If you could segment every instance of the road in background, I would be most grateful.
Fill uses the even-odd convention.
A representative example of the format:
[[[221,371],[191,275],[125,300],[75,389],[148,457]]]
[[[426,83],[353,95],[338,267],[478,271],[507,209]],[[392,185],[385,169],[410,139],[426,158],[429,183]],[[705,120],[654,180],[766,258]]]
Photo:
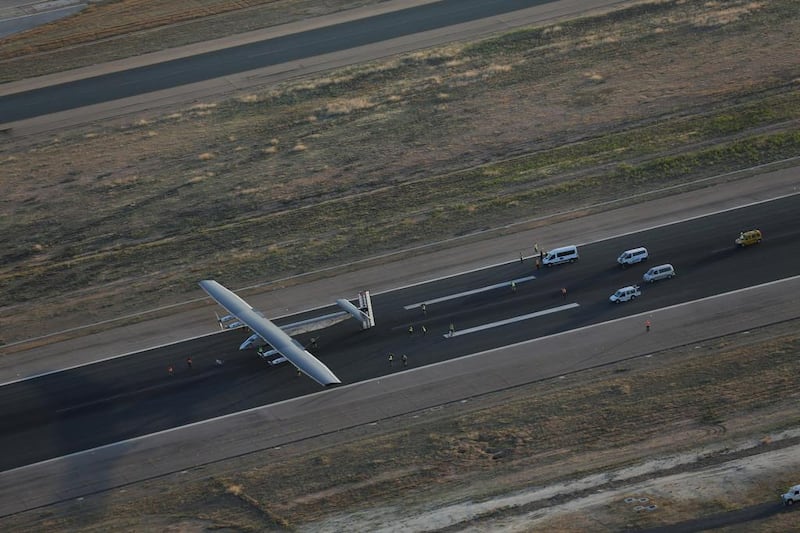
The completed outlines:
[[[145,55],[96,66],[0,85],[0,125],[9,133],[24,135],[141,111],[161,109],[203,98],[218,98],[222,95],[303,75],[460,40],[469,40],[527,25],[614,8],[630,2],[623,0],[444,0],[431,3],[424,1],[410,2],[414,7],[389,11],[403,2],[376,5],[249,33]],[[363,17],[356,19],[347,18],[353,14]]]
[[[66,110],[203,81],[361,46],[369,45],[390,39],[481,19],[548,2],[544,1],[500,0],[444,0],[434,3],[254,43],[215,51],[120,72],[0,97],[0,116],[7,123]]]
[[[88,6],[86,1],[74,0],[32,1],[28,0],[0,0],[0,38],[34,28],[79,12]]]

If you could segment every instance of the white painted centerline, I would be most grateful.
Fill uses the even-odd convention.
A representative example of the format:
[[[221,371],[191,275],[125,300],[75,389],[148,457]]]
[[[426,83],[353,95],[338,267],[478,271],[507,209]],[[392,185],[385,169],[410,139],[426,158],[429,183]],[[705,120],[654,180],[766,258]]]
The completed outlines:
[[[405,310],[409,310],[419,308],[424,304],[427,306],[432,304],[459,298],[500,288],[505,287],[510,287],[514,284],[518,284],[524,282],[536,279],[536,276],[528,276],[512,280],[463,292],[445,296],[408,305],[403,307]]]
[[[533,318],[574,308],[580,305],[576,303],[572,303],[524,315],[522,315],[499,321],[461,330],[454,331],[452,334],[448,332],[442,336],[448,338],[464,335],[513,323]]]

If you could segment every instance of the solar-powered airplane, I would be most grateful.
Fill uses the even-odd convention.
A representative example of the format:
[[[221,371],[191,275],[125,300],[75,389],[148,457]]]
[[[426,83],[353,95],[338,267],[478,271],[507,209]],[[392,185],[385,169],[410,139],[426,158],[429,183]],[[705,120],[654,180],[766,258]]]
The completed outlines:
[[[299,370],[323,386],[328,386],[342,383],[338,377],[323,363],[315,357],[285,331],[266,318],[236,294],[214,280],[199,281],[200,287],[230,314],[218,320],[221,326],[228,329],[245,326],[255,333],[240,345],[240,350],[267,344]],[[375,325],[368,291],[359,295],[360,309],[344,298],[337,300],[337,304],[345,311],[285,327],[291,332],[302,332],[329,326],[346,318],[350,315],[359,320],[364,330]]]

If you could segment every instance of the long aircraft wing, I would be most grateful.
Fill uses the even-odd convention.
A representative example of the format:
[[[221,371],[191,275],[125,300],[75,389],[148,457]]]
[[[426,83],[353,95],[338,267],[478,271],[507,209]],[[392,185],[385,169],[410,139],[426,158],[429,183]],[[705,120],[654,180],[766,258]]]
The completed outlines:
[[[320,384],[326,386],[342,383],[328,367],[310,353],[304,349],[293,339],[272,322],[261,315],[256,311],[240,297],[214,280],[204,280],[199,282],[200,286],[218,303],[266,341],[270,345],[301,371]]]

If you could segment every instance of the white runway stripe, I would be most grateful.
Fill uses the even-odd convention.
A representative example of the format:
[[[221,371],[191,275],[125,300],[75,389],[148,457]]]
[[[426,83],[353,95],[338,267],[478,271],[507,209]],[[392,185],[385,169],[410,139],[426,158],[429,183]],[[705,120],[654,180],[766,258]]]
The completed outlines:
[[[528,276],[512,280],[463,292],[445,296],[405,306],[404,309],[409,310],[419,308],[424,304],[427,306],[432,304],[459,298],[500,288],[505,287],[510,287],[512,283],[519,285],[518,284],[536,279],[536,276]]]
[[[548,309],[499,321],[461,330],[454,331],[453,334],[447,333],[443,335],[446,338],[454,337],[468,334],[483,330],[501,326],[520,321],[527,320],[533,318],[574,308],[580,306],[576,302]]]

